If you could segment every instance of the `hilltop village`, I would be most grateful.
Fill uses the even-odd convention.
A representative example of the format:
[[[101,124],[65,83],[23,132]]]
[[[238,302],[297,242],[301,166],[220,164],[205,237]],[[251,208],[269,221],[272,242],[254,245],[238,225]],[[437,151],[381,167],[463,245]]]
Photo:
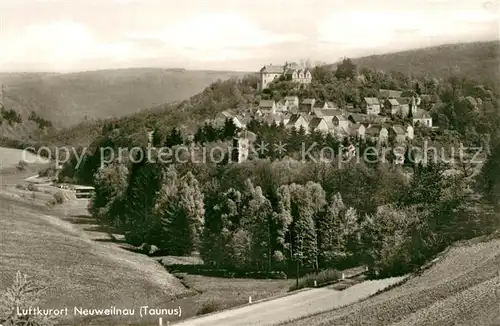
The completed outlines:
[[[244,129],[254,119],[270,126],[274,124],[283,126],[288,129],[302,130],[306,134],[313,132],[319,132],[325,135],[329,134],[340,140],[365,140],[379,144],[386,144],[390,140],[401,145],[413,140],[416,128],[421,127],[431,129],[438,129],[433,124],[433,120],[429,111],[422,107],[423,100],[432,107],[433,103],[431,95],[425,94],[419,94],[412,90],[405,91],[389,89],[378,89],[378,97],[365,97],[361,99],[361,104],[356,106],[351,103],[339,104],[332,100],[323,100],[316,98],[302,98],[291,94],[278,99],[260,99],[258,104],[223,111],[216,117],[215,122],[219,124],[229,118],[237,128]],[[258,88],[262,93],[273,87],[273,83],[280,81],[288,81],[295,84],[297,88],[306,87],[312,82],[312,70],[294,63],[286,64],[282,66],[269,64],[263,67],[260,71]]]

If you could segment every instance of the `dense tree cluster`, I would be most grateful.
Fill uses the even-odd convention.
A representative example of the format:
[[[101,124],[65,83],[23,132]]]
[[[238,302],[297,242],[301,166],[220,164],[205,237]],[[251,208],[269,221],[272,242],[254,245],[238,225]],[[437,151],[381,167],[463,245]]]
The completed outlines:
[[[457,177],[443,177],[443,171],[447,167],[440,164],[417,165],[410,182],[398,171],[387,169],[383,166],[372,167],[361,164],[342,169],[329,164],[299,162],[289,159],[273,161],[259,160],[221,166],[207,164],[196,168],[190,165],[166,165],[145,162],[132,164],[116,162],[98,170],[95,176],[96,193],[88,208],[102,223],[119,229],[133,246],[148,243],[171,255],[188,255],[198,252],[207,265],[224,269],[264,271],[294,271],[297,266],[303,271],[312,271],[330,267],[339,268],[367,264],[375,275],[382,276],[400,274],[413,270],[454,241],[492,232],[497,226],[495,217],[485,209],[486,205],[466,191],[471,181],[462,175]]]
[[[10,125],[11,125],[15,123],[22,123],[22,118],[20,114],[18,113],[13,109],[6,109],[3,105],[0,110],[0,124],[2,124],[4,120],[5,121]]]
[[[36,114],[36,112],[32,111],[32,112],[28,119],[37,123],[39,129],[43,130],[48,128],[52,128],[52,122],[48,120],[44,119]]]

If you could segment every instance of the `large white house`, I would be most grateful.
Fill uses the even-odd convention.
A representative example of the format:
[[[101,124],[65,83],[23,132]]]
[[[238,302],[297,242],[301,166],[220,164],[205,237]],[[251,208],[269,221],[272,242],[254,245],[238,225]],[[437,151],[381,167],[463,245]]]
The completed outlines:
[[[295,63],[288,63],[282,66],[280,65],[274,65],[270,64],[263,67],[260,71],[260,90],[267,88],[271,82],[280,77],[283,76],[288,80],[301,84],[307,84],[311,83],[312,79],[312,75],[310,69],[299,65]]]

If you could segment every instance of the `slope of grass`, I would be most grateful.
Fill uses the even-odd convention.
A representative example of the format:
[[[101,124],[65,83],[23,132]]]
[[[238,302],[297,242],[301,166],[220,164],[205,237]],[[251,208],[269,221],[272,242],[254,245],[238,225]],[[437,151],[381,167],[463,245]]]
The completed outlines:
[[[361,302],[336,310],[295,321],[285,324],[294,326],[305,325],[309,326],[320,325],[358,325],[362,321],[363,325],[391,325],[395,326],[426,325],[496,325],[500,323],[500,314],[498,310],[500,303],[500,240],[493,240],[488,242],[463,244],[452,248],[434,266],[400,286]]]
[[[42,117],[51,121],[58,127],[73,125],[85,119],[96,119],[122,116],[136,112],[142,109],[153,107],[169,102],[183,100],[201,91],[212,82],[218,79],[226,79],[232,76],[241,76],[243,73],[218,71],[195,71],[171,69],[140,68],[142,69],[125,69],[94,71],[65,74],[38,73],[34,74],[0,74],[0,82],[5,83],[5,107],[14,109],[27,119],[32,110]]]
[[[148,257],[134,254],[105,243],[96,242],[72,225],[52,215],[53,211],[30,203],[21,199],[10,199],[0,193],[0,291],[11,285],[15,274],[18,270],[49,286],[41,306],[52,308],[69,308],[68,322],[81,325],[89,323],[91,319],[84,320],[73,315],[72,310],[76,307],[105,309],[110,307],[138,309],[145,304],[152,307],[171,308],[171,300],[189,292],[176,278],[166,272],[162,266]],[[132,317],[107,317],[101,324],[124,324],[126,318],[126,323],[135,322],[144,322],[138,313]],[[157,321],[156,317],[149,321]]]

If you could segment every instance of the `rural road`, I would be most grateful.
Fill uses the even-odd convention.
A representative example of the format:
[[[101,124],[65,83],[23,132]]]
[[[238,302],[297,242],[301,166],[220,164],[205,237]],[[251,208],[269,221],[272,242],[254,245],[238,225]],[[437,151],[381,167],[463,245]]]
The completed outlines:
[[[353,303],[376,293],[376,292],[402,280],[402,277],[373,281],[366,281],[348,288],[342,291],[338,291],[330,288],[325,288],[313,289],[268,301],[252,304],[238,308],[217,313],[198,318],[189,319],[174,325],[193,326],[270,326],[309,315],[330,310]]]

